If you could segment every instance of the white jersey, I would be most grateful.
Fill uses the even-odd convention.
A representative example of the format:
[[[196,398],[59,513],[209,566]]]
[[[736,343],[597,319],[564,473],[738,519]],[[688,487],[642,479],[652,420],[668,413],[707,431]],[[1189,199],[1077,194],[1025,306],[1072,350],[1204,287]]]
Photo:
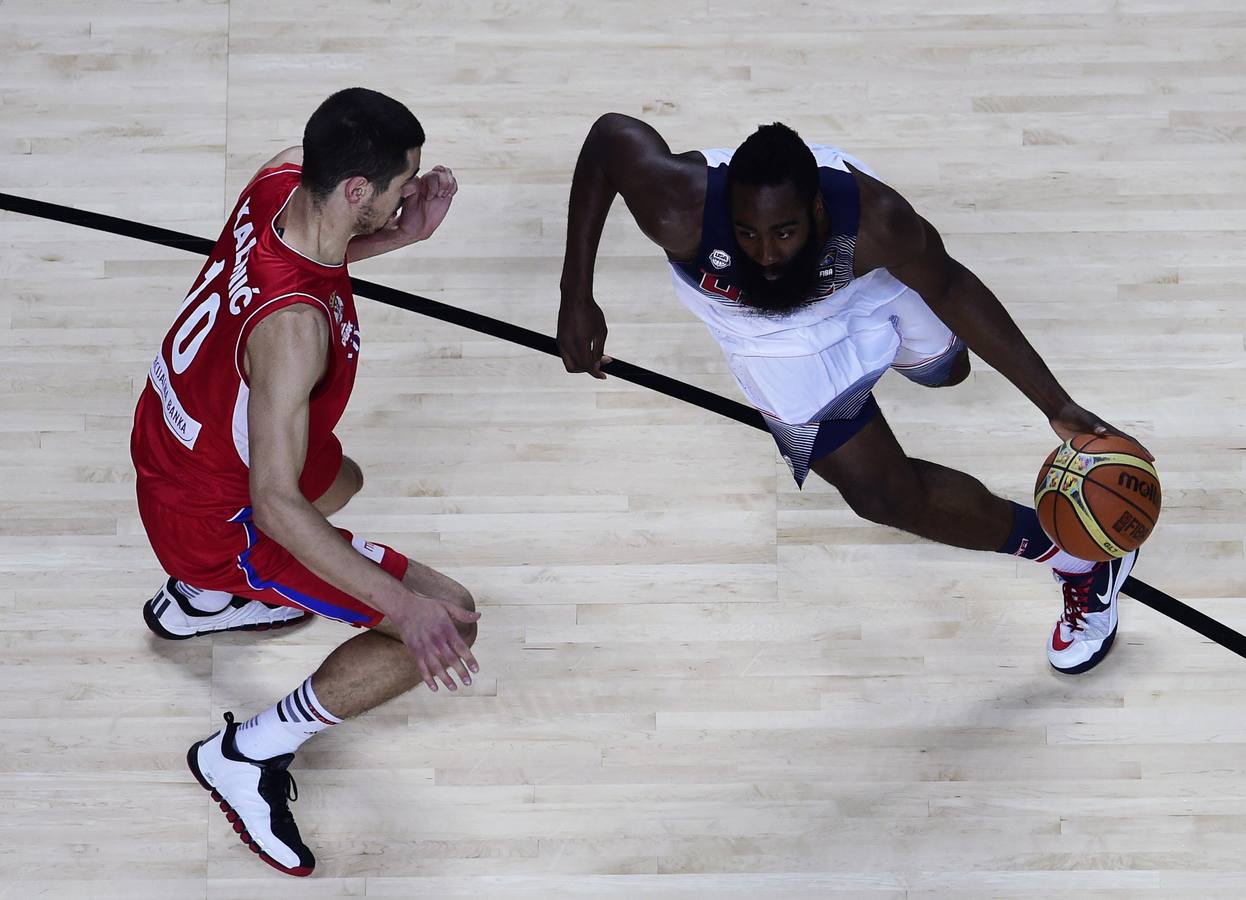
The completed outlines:
[[[851,417],[861,409],[878,379],[893,365],[920,382],[933,374],[944,377],[952,356],[963,346],[918,295],[882,268],[856,278],[853,269],[859,209],[855,182],[845,163],[872,176],[869,167],[833,146],[809,145],[819,165],[822,194],[832,225],[815,294],[821,298],[782,317],[759,313],[740,301],[740,288],[732,283],[733,254],[740,253],[732,235],[726,196],[726,167],[734,151],[723,149],[702,150],[710,170],[700,258],[687,263],[670,263],[677,296],[709,329],[722,348],[733,376],[752,405],[767,417],[793,426]]]

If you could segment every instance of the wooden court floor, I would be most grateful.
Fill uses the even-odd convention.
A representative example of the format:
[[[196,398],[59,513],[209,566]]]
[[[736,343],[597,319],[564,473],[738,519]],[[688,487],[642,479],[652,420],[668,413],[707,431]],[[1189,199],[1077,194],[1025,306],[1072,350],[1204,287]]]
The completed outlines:
[[[320,863],[311,880],[286,879],[247,854],[185,768],[184,752],[229,710],[248,715],[293,688],[349,631],[326,621],[280,637],[232,636],[163,645],[144,629],[139,608],[162,578],[137,519],[126,439],[150,357],[201,263],[196,255],[0,212],[0,899],[245,897],[982,898],[1246,896],[1246,661],[1129,599],[1114,654],[1090,675],[1061,678],[1047,667],[1043,645],[1061,608],[1057,586],[1034,564],[934,546],[857,520],[827,484],[797,491],[765,434],[620,381],[566,375],[557,359],[361,299],[363,365],[341,435],[368,484],[336,521],[450,573],[472,589],[482,609],[478,685],[453,697],[419,690],[309,743],[294,764],[301,795],[293,810]],[[552,334],[571,166],[592,120],[609,109],[647,118],[679,149],[736,145],[760,122],[779,120],[864,158],[942,230],[953,253],[995,289],[1075,397],[1151,446],[1165,479],[1166,511],[1134,574],[1236,628],[1246,631],[1246,16],[1237,0],[1082,0],[760,4],[485,0],[456,2],[136,2],[0,1],[0,190],[212,237],[254,167],[298,138],[307,115],[332,90],[361,83],[405,100],[428,130],[424,161],[453,166],[463,187],[444,227],[431,242],[353,268],[358,275]],[[935,392],[885,378],[878,399],[909,452],[975,473],[996,491],[1021,501],[1054,438],[1039,413],[980,362],[966,385]],[[662,261],[619,204],[608,225],[596,281],[615,356],[736,398],[716,344],[675,300]]]

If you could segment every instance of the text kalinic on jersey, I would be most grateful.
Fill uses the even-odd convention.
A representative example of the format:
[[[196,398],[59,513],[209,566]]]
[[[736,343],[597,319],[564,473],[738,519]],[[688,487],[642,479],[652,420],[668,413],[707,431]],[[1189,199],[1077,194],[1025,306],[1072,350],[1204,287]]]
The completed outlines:
[[[261,292],[257,289],[247,285],[247,263],[251,250],[257,245],[253,227],[250,221],[243,221],[249,214],[249,197],[243,201],[236,217],[233,233],[236,249],[234,266],[229,279],[229,307],[231,314],[237,315]]]

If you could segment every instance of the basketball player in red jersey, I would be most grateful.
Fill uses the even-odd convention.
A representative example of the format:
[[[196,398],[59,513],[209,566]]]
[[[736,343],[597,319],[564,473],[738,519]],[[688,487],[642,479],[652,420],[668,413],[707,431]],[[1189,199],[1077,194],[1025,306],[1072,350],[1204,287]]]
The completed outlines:
[[[368,629],[342,644],[295,691],[242,724],[226,713],[226,728],[191,746],[187,763],[251,850],[275,868],[292,875],[309,875],[316,865],[291,816],[287,801],[296,795],[288,769],[295,750],[309,737],[423,683],[434,691],[469,683],[478,666],[470,650],[479,616],[469,592],[455,581],[391,549],[332,527],[326,519],[361,489],[363,476],[333,434],[351,393],[362,343],[346,263],[426,240],[443,221],[458,187],[450,170],[440,167],[418,176],[425,134],[417,119],[401,103],[373,91],[355,87],[330,96],[308,120],[301,145],[268,161],[244,189],[211,254],[162,343],[137,406],[131,445],[139,510],[154,552],[170,577],[143,610],[148,625],[160,638],[183,639],[212,632],[279,627],[315,614]]]
[[[874,177],[866,165],[834,147],[808,144],[782,123],[762,126],[738,148],[674,153],[652,126],[628,116],[607,113],[594,124],[581,150],[572,181],[557,341],[567,370],[604,378],[606,322],[593,296],[594,263],[607,212],[619,194],[643,232],[667,254],[677,294],[722,346],[735,380],[770,428],[799,485],[811,470],[836,487],[858,515],[944,544],[1019,556],[1050,565],[1062,587],[1063,611],[1046,643],[1050,665],[1061,673],[1082,673],[1102,661],[1117,635],[1117,596],[1138,554],[1102,563],[1079,560],[1055,546],[1042,529],[1034,509],[997,497],[972,476],[904,453],[870,393],[889,367],[925,386],[960,384],[970,373],[969,347],[1006,377],[1037,406],[1058,436],[1121,433],[1071,399],[988,287],[947,253],[940,235],[900,194]]]

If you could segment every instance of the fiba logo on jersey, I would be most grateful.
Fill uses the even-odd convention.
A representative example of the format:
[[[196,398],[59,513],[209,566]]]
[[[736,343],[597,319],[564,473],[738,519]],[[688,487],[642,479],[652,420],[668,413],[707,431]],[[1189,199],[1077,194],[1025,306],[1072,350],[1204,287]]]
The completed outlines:
[[[330,306],[334,320],[336,325],[341,325],[343,317],[343,310],[344,308],[342,300],[337,292],[333,292],[330,297]]]
[[[731,258],[729,254],[720,249],[714,249],[710,255],[709,259],[712,266],[717,269],[724,269],[731,265]]]

